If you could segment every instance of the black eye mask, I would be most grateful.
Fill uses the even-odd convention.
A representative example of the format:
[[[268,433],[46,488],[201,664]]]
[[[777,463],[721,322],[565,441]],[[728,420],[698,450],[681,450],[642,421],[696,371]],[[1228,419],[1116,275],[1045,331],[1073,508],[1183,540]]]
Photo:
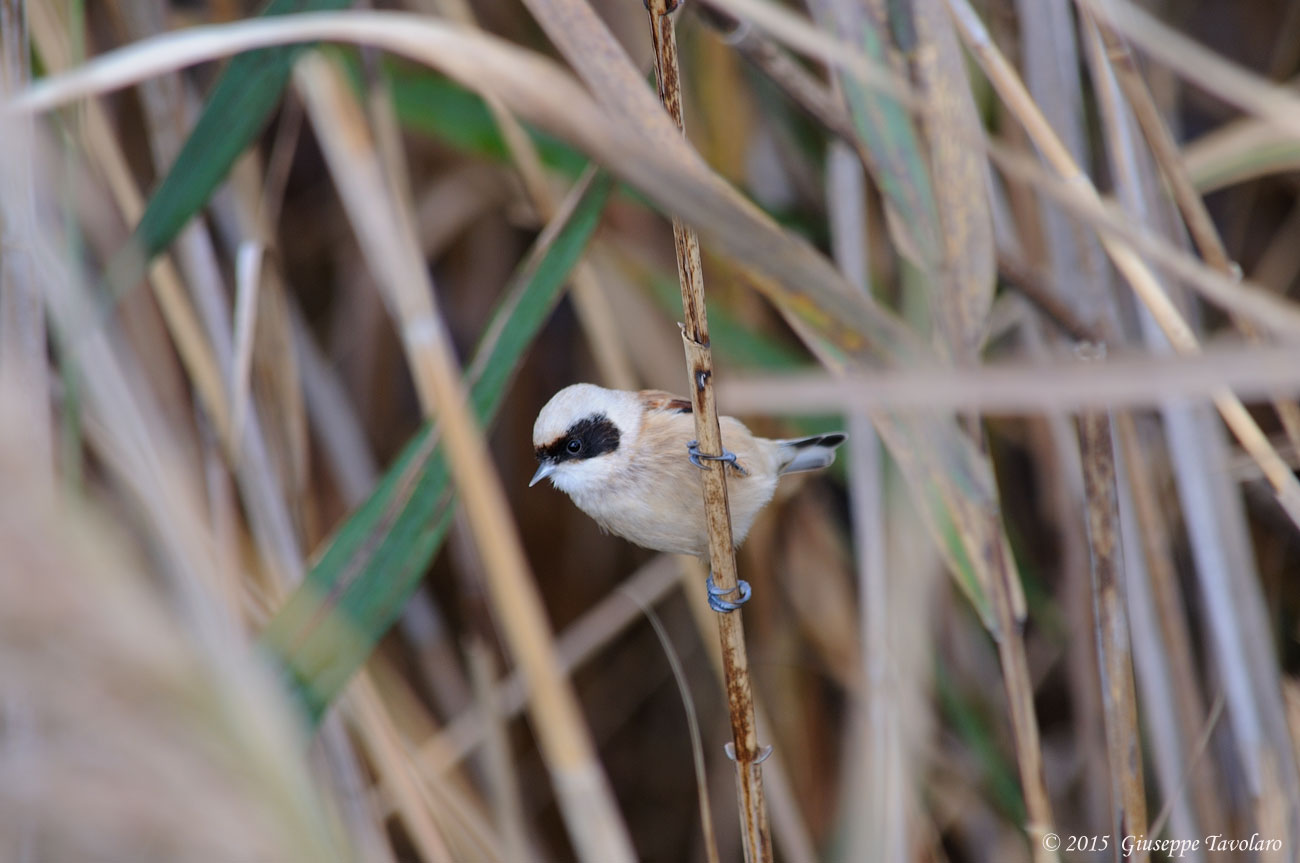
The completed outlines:
[[[618,448],[621,436],[617,427],[604,413],[587,417],[575,423],[561,436],[546,446],[536,448],[536,456],[539,461],[552,461],[558,463],[571,460],[584,460],[614,451]]]

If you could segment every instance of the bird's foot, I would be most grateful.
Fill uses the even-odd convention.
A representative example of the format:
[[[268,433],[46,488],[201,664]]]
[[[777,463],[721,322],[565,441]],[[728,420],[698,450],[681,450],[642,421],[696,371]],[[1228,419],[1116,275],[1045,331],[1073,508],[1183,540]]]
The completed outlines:
[[[722,454],[717,456],[704,454],[700,452],[698,440],[691,440],[686,445],[690,462],[701,469],[708,469],[702,461],[717,461],[729,464],[742,476],[749,476],[749,471],[739,464],[738,459],[735,453],[724,449]]]
[[[748,582],[744,580],[738,580],[736,588],[725,589],[719,588],[714,582],[711,572],[706,582],[709,606],[717,613],[728,613],[736,610],[751,598],[752,591]],[[737,594],[737,598],[733,600],[723,599],[733,593]]]
[[[769,758],[773,753],[773,746],[767,745],[762,748],[750,763],[755,766],[761,764]],[[737,760],[736,750],[733,742],[728,742],[724,744],[724,751],[728,759],[734,762]]]

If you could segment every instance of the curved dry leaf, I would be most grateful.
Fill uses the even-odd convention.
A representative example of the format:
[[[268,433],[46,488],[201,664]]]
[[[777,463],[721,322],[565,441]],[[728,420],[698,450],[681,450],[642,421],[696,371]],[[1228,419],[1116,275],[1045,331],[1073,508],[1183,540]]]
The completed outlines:
[[[580,85],[553,62],[497,38],[440,21],[398,12],[311,13],[198,28],[150,39],[100,57],[73,72],[39,82],[9,104],[22,111],[45,110],[82,96],[113,90],[163,72],[253,48],[302,41],[336,41],[374,45],[434,67],[471,89],[493,93],[518,116],[572,143],[637,187],[665,211],[681,214],[719,251],[769,276],[755,281],[773,302],[794,312],[842,349],[877,362],[924,361],[931,352],[901,321],[849,285],[835,267],[805,241],[780,227],[712,171],[676,133],[664,134],[667,118],[657,106],[652,110],[619,109],[624,119],[639,118],[632,126],[612,120]],[[610,92],[624,93],[625,76],[611,70]],[[634,106],[654,99],[644,87],[641,97],[628,96]],[[606,56],[604,69],[621,68]]]
[[[1235,120],[1201,136],[1183,147],[1184,162],[1198,190],[1204,194],[1271,174],[1300,170],[1300,142],[1294,134],[1253,116]]]

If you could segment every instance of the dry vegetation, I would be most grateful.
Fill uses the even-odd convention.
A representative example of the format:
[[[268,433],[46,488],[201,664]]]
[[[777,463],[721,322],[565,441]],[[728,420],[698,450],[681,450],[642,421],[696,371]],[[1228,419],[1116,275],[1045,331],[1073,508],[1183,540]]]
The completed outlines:
[[[275,0],[273,17],[240,0],[0,0],[0,860],[716,861],[740,859],[752,823],[752,861],[1109,860],[1134,840],[1195,842],[1180,859],[1282,861],[1300,856],[1300,776],[1296,756],[1300,541],[1300,304],[1300,98],[1287,84],[1300,69],[1300,2],[1159,4],[1147,12],[1127,0],[702,0],[675,14],[686,138],[655,98],[650,22],[640,0],[398,0],[377,10],[339,0]],[[772,437],[842,425],[851,441],[827,475],[786,481],[736,559],[756,595],[723,631],[748,645],[748,668],[725,664],[752,692],[758,736],[729,715],[716,615],[706,608],[701,563],[658,556],[605,535],[554,489],[529,488],[532,418],[554,390],[577,380],[686,392],[681,319],[708,335],[718,406]],[[679,300],[672,218],[702,240],[708,329]],[[739,818],[732,732],[762,791]]]

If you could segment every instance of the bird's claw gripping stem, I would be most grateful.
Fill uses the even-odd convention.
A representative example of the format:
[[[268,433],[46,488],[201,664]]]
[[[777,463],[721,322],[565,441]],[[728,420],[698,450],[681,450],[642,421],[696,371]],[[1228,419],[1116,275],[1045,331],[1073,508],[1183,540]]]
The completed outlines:
[[[700,452],[698,440],[691,440],[686,444],[690,462],[701,469],[708,469],[702,461],[718,461],[732,466],[741,476],[749,476],[749,471],[739,464],[738,459],[735,453],[724,449],[722,454],[717,456],[704,454]]]
[[[717,613],[728,613],[736,610],[751,598],[752,591],[748,582],[744,580],[738,580],[736,588],[725,589],[719,588],[714,582],[711,572],[706,582],[709,606]],[[734,593],[738,594],[737,598],[732,600],[722,598]]]

